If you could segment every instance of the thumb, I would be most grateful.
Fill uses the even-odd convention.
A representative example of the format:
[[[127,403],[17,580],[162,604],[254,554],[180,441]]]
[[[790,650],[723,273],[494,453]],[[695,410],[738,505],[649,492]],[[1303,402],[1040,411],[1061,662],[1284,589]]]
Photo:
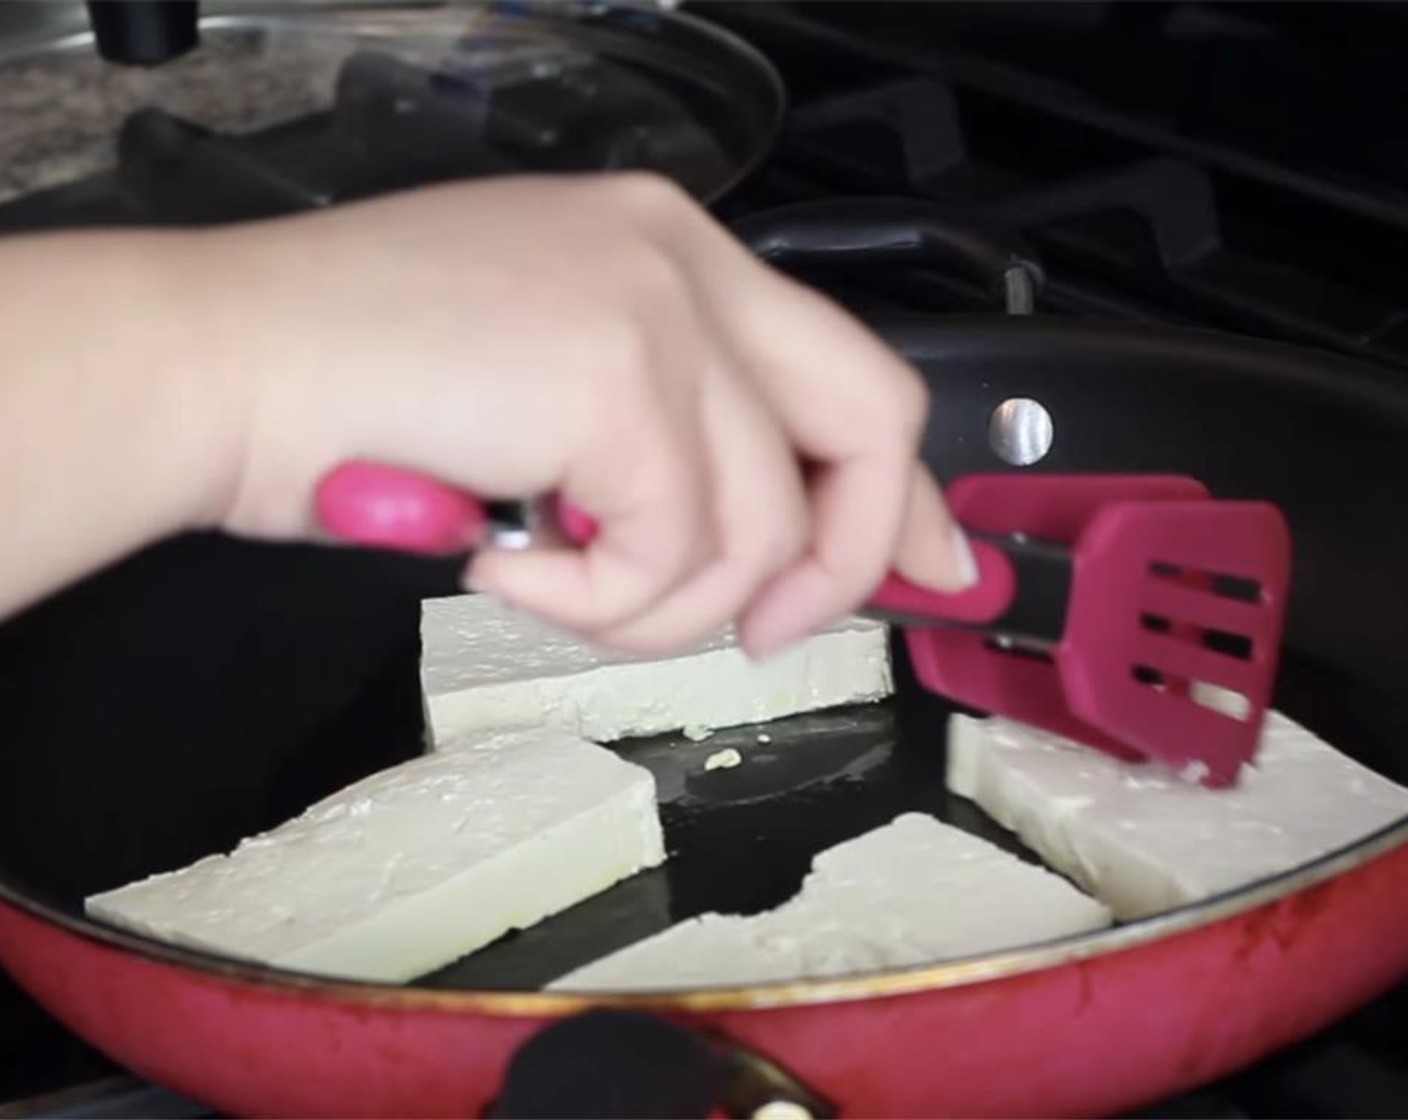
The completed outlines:
[[[896,571],[909,581],[936,591],[952,593],[968,589],[978,582],[978,567],[967,537],[952,516],[937,483],[924,464],[916,462],[906,509],[897,538],[893,564]]]

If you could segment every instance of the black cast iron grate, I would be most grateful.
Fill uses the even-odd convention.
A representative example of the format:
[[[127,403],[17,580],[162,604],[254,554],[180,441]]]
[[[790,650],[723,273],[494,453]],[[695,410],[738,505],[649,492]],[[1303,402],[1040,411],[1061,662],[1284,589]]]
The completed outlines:
[[[961,11],[974,5],[879,4],[707,4],[701,9],[754,41],[779,62],[792,89],[802,91],[768,176],[778,196],[906,194],[930,197],[955,212],[1001,221],[1021,229],[1039,249],[1050,272],[1044,310],[1148,322],[1202,326],[1325,348],[1395,366],[1408,366],[1408,167],[1401,181],[1325,164],[1273,140],[1257,151],[1229,126],[1190,133],[1189,116],[1206,121],[1222,109],[1245,130],[1278,116],[1263,103],[1254,118],[1247,104],[1287,99],[1302,108],[1318,73],[1308,64],[1280,88],[1256,88],[1263,70],[1248,70],[1244,84],[1230,83],[1221,68],[1177,75],[1190,85],[1150,107],[1161,78],[1174,79],[1154,63],[1168,54],[1167,37],[1194,25],[1192,12],[1219,19],[1197,4],[1138,4],[1152,31],[1119,44],[1126,60],[1092,90],[1045,71],[1012,63],[1025,52],[1010,45],[1043,41],[1041,26],[1023,36],[1021,21],[1036,19],[1027,5],[1006,5],[1005,37],[985,26],[1006,51],[985,53],[965,48]],[[948,280],[919,287],[912,280],[891,289],[927,306],[972,295]],[[1348,120],[1361,133],[1365,117],[1408,105],[1407,87],[1363,106]],[[1087,16],[1120,25],[1119,5],[1041,5]],[[1216,23],[1201,40],[1241,42],[1250,33]],[[1167,100],[1198,98],[1196,110],[1179,115]],[[1077,42],[1110,42],[1114,32],[1103,26]],[[1278,29],[1257,24],[1265,39]]]

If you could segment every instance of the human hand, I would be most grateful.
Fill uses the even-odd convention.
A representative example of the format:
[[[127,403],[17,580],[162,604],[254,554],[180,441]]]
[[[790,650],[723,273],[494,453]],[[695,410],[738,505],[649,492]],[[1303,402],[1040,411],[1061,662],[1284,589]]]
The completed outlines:
[[[467,573],[471,585],[608,646],[650,654],[677,648],[734,621],[746,651],[762,657],[860,605],[889,570],[938,590],[958,590],[973,579],[972,561],[916,451],[929,407],[921,380],[896,354],[824,297],[763,265],[680,191],[653,176],[500,179],[424,190],[316,214],[205,234],[225,377],[238,386],[239,455],[214,521],[235,533],[283,539],[312,536],[312,493],[325,472],[354,458],[401,466],[493,500],[556,492],[598,521],[596,540],[580,551],[480,552]]]

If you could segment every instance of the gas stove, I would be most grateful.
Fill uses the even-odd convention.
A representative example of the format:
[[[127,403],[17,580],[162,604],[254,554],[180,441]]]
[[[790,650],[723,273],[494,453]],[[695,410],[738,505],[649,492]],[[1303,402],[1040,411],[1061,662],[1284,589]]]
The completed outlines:
[[[706,4],[703,11],[756,43],[782,70],[795,99],[785,142],[762,180],[783,198],[836,194],[902,194],[932,198],[954,210],[1021,229],[1038,249],[1049,272],[1043,311],[1219,329],[1327,348],[1401,368],[1408,363],[1404,292],[1408,292],[1408,162],[1371,125],[1403,84],[1390,48],[1408,34],[1403,8],[1372,5],[1306,5],[1102,4],[867,4]],[[921,307],[943,305],[934,286],[904,286]]]
[[[1224,330],[1323,348],[1408,371],[1408,157],[1381,114],[1398,96],[1408,17],[1401,8],[1381,5],[1075,4],[699,3],[693,10],[734,30],[769,57],[785,77],[791,102],[780,144],[758,172],[716,205],[730,220],[779,202],[849,195],[905,195],[931,198],[954,213],[1016,227],[1040,251],[1048,274],[1039,305],[1047,313]],[[0,197],[0,232],[101,222],[160,222],[249,215],[386,186],[339,178],[336,152],[316,160],[316,122],[286,124],[252,140],[193,134],[168,118],[134,120],[124,168]],[[1408,992],[1397,990],[1326,1033],[1227,1080],[1144,1111],[1148,1117],[1360,1117],[1408,1115]],[[0,979],[0,1116],[209,1116],[210,1110],[124,1075],[63,1031]],[[948,311],[990,306],[991,296],[958,276],[909,269],[829,288],[852,305]]]

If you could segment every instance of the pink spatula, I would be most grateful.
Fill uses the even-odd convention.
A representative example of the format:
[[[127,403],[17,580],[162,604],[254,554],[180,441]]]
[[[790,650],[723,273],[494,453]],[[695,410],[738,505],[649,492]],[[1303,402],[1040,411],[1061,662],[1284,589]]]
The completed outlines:
[[[1027,723],[1132,761],[1155,759],[1210,787],[1230,786],[1255,754],[1275,682],[1290,573],[1290,535],[1279,509],[1267,503],[1216,500],[1195,480],[1173,476],[1001,474],[967,476],[947,488],[950,507],[973,541],[980,577],[975,587],[958,594],[938,594],[891,575],[871,598],[865,613],[901,625],[917,677],[925,687],[963,705]],[[372,463],[348,463],[328,473],[315,495],[318,522],[333,536],[363,546],[432,554],[452,554],[490,545],[514,547],[546,539],[571,545],[588,544],[596,529],[590,517],[554,501],[531,504],[528,525],[495,522],[484,502],[421,475]]]

